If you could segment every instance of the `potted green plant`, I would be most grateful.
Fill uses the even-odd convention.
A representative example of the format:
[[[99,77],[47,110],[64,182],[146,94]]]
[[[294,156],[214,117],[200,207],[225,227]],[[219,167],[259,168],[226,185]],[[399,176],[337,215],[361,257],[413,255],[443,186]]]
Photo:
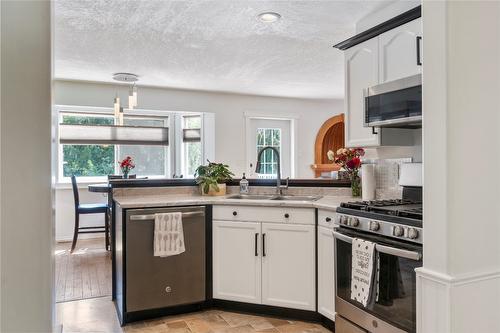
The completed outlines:
[[[226,182],[232,179],[234,175],[229,169],[229,166],[222,163],[216,163],[208,161],[208,165],[200,165],[196,170],[195,174],[197,183],[200,187],[202,195],[226,195]]]

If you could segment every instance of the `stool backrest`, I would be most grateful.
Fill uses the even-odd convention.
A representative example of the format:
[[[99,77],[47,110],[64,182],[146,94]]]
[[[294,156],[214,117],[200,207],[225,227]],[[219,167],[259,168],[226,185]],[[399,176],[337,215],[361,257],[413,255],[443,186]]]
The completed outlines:
[[[72,187],[74,198],[75,207],[76,209],[79,205],[79,196],[78,187],[75,174],[71,176]]]

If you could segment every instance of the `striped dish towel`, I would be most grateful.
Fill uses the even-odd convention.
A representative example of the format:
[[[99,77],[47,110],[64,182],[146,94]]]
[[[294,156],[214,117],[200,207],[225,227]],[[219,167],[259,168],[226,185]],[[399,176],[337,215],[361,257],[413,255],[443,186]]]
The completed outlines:
[[[175,212],[173,213],[161,213],[155,214],[154,239],[154,256],[161,257],[166,257],[180,254],[185,252],[184,235],[183,231],[182,214],[181,212]]]

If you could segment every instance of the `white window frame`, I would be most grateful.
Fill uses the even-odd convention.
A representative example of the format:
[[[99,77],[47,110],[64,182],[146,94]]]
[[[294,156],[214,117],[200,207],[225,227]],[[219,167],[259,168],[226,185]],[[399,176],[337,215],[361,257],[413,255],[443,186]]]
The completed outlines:
[[[158,117],[164,118],[169,128],[169,146],[164,148],[166,152],[165,165],[166,174],[162,176],[147,176],[150,178],[171,178],[174,173],[180,176],[181,170],[183,142],[182,137],[182,117],[186,115],[201,115],[201,143],[202,163],[208,158],[213,158],[215,147],[206,147],[207,144],[215,144],[212,137],[206,137],[207,132],[214,134],[215,129],[204,129],[207,124],[214,126],[213,117],[208,114],[197,112],[188,112],[166,111],[139,109],[130,110],[124,108],[124,115],[127,117],[149,118]],[[53,122],[53,127],[55,131],[54,149],[57,153],[55,157],[54,165],[57,169],[57,183],[62,184],[67,184],[71,182],[70,177],[64,177],[63,162],[63,145],[59,143],[59,125],[62,121],[62,115],[79,115],[114,116],[113,108],[97,107],[69,106],[67,105],[55,105],[53,109],[54,113]],[[79,177],[78,181],[82,183],[103,182],[107,181],[107,176],[97,176],[95,177]],[[119,155],[119,147],[115,144],[115,160]],[[115,165],[115,174],[119,173],[118,162]]]
[[[250,157],[252,153],[251,153],[250,149],[254,149],[256,147],[249,147],[248,143],[249,135],[253,135],[250,130],[251,126],[251,121],[255,119],[270,120],[282,120],[290,122],[290,159],[291,163],[290,168],[290,178],[294,178],[297,177],[298,153],[297,154],[298,146],[298,125],[299,117],[294,115],[284,116],[279,115],[273,116],[268,116],[269,112],[253,111],[244,111],[245,125],[245,139],[246,159],[246,163],[250,163],[252,162]]]
[[[203,157],[205,156],[205,151],[204,153],[205,148],[203,142],[203,116],[198,114],[183,114],[179,116],[180,127],[179,125],[180,131],[180,136],[177,137],[183,138],[183,129],[185,129],[184,124],[184,118],[187,117],[200,116],[200,130],[201,138],[200,142],[201,162],[203,165],[204,163]],[[193,175],[188,175],[186,171],[187,171],[187,165],[185,165],[186,153],[186,144],[181,138],[180,151],[181,153],[179,161],[180,161],[179,165],[180,167],[181,173],[185,178],[188,176],[195,176]]]

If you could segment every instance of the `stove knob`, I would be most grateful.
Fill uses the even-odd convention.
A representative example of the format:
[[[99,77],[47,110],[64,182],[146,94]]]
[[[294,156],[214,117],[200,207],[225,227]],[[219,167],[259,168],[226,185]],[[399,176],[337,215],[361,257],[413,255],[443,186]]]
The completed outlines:
[[[395,226],[393,229],[393,236],[400,237],[404,235],[404,228],[400,226]]]
[[[369,230],[374,231],[378,231],[380,229],[380,225],[379,222],[375,221],[370,221]]]
[[[408,230],[408,234],[407,237],[411,239],[417,239],[419,235],[419,233],[417,229],[413,228],[409,228]]]
[[[350,217],[349,220],[348,225],[353,227],[357,227],[359,224],[359,219],[355,217]]]
[[[346,216],[341,216],[341,224],[347,225],[348,223],[348,217]]]

